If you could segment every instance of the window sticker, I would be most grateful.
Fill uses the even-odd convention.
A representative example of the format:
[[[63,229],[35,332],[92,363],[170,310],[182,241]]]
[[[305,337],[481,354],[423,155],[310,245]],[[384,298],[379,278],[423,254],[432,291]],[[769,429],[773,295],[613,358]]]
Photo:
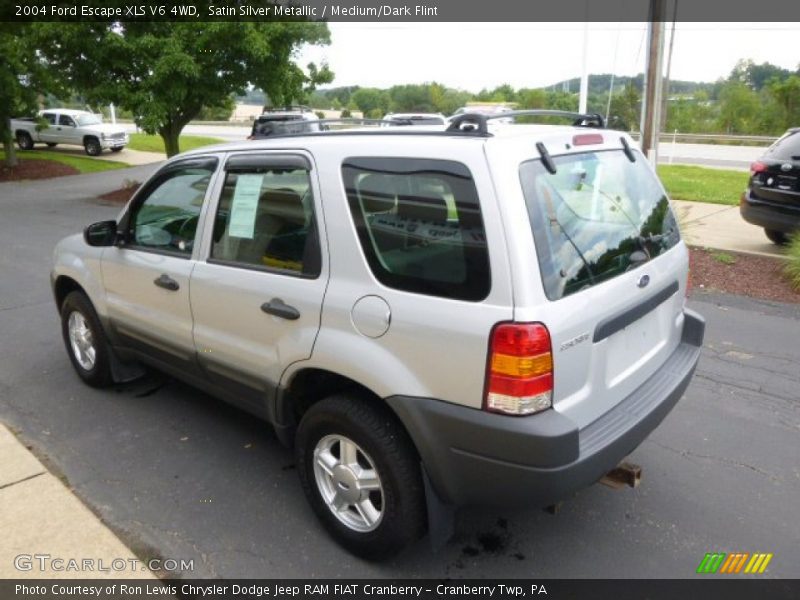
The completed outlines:
[[[240,174],[237,178],[231,209],[229,224],[229,236],[246,239],[254,239],[255,223],[259,198],[264,176],[263,174]]]

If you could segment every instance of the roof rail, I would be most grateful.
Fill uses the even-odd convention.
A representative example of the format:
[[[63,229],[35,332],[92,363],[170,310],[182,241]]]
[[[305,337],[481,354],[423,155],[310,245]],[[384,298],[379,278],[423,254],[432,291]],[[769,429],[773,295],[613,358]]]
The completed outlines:
[[[399,126],[414,124],[411,120],[405,119],[391,122],[380,119],[358,118],[340,118],[305,120],[298,118],[289,120],[271,121],[264,123],[268,130],[255,131],[248,139],[258,139],[304,135],[308,135],[335,130],[331,125],[370,125],[395,128]]]
[[[446,130],[450,132],[468,132],[478,135],[486,136],[491,135],[488,130],[488,120],[505,119],[521,116],[536,116],[559,117],[573,120],[573,126],[600,128],[605,128],[605,122],[602,116],[598,114],[585,114],[567,111],[536,109],[506,111],[488,115],[479,113],[465,113],[452,117],[450,126]]]

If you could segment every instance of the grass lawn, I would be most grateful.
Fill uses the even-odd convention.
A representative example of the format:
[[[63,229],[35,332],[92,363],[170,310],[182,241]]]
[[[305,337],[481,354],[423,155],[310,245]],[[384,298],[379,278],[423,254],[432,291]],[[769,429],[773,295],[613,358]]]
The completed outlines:
[[[90,173],[129,167],[128,163],[111,161],[96,158],[68,155],[56,152],[40,150],[37,149],[32,151],[23,151],[17,150],[16,154],[18,159],[25,159],[48,160],[67,165],[72,167],[83,173]],[[0,149],[0,165],[5,159],[5,152]]]
[[[746,189],[749,175],[747,172],[694,166],[676,165],[660,165],[657,170],[660,177],[669,195],[673,199],[694,201],[728,205],[738,205],[741,194]]]
[[[142,133],[132,133],[130,136],[130,141],[127,147],[134,150],[162,153],[166,153],[163,141],[161,137],[157,135],[149,135]],[[200,147],[224,142],[225,141],[214,137],[192,136],[186,135],[179,138],[179,147],[181,152],[191,150]]]

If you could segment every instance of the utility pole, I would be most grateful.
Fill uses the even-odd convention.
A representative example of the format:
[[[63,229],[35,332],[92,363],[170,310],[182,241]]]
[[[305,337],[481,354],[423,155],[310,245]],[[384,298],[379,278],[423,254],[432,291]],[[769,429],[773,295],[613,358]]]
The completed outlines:
[[[658,153],[658,136],[660,128],[660,114],[662,90],[662,71],[664,44],[664,18],[665,0],[650,0],[650,20],[648,28],[648,52],[641,122],[641,146],[643,151],[653,165],[657,165]]]
[[[667,53],[666,70],[663,87],[663,97],[661,105],[660,125],[661,129],[665,132],[668,108],[671,68],[675,37],[678,6],[678,0],[673,0],[673,6],[672,21],[670,29],[669,48]]]

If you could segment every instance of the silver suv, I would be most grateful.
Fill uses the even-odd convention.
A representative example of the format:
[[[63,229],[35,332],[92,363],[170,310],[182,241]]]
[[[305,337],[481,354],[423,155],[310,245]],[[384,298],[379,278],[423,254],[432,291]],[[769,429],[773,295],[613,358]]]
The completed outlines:
[[[294,447],[301,484],[322,525],[347,549],[372,560],[390,555],[430,530],[446,532],[455,507],[470,505],[548,506],[601,478],[642,442],[680,399],[695,369],[704,332],[704,319],[685,308],[689,259],[665,191],[647,161],[626,134],[602,129],[602,118],[574,115],[575,125],[492,125],[492,116],[466,114],[436,132],[427,127],[309,133],[203,148],[173,158],[145,183],[115,221],[96,223],[57,244],[52,280],[68,355],[81,379],[98,387],[138,376],[141,362],[172,374],[269,421],[281,441]],[[502,113],[502,117],[530,116],[537,111]]]

